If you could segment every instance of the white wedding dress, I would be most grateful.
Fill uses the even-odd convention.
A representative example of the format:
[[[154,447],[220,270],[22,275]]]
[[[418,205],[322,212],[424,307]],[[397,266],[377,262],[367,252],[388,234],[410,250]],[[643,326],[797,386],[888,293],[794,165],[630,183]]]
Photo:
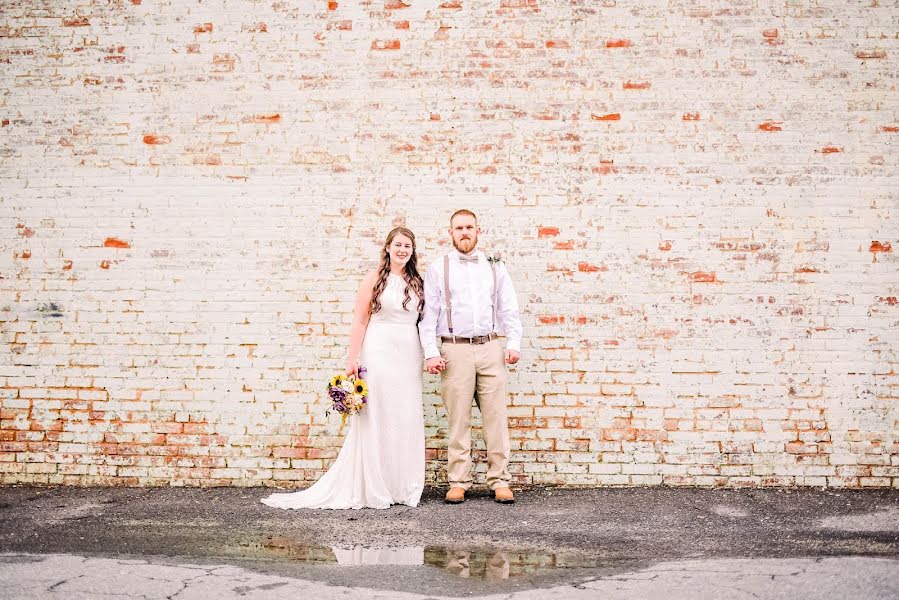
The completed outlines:
[[[358,414],[349,417],[349,431],[336,460],[327,472],[309,488],[298,492],[273,494],[261,500],[268,506],[287,509],[316,508],[338,509],[387,508],[393,504],[418,505],[423,490],[425,459],[422,395],[422,371],[423,355],[417,331],[418,301],[413,291],[406,311],[402,306],[405,283],[402,277],[391,273],[381,297],[381,310],[371,315],[360,354],[360,364],[368,370],[364,376],[369,388],[367,406]]]

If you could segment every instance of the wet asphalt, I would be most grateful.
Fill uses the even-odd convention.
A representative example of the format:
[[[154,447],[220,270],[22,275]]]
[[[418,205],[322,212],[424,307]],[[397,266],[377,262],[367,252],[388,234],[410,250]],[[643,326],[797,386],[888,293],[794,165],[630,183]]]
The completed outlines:
[[[690,560],[850,557],[899,558],[899,489],[860,490],[780,489],[715,490],[686,488],[621,488],[587,489],[532,488],[518,491],[515,505],[496,504],[486,491],[474,492],[462,506],[442,503],[442,490],[427,489],[419,507],[396,506],[386,510],[330,511],[273,509],[258,502],[272,490],[260,488],[97,488],[0,486],[0,553],[37,555],[56,554],[114,558],[151,557],[155,560],[238,566],[259,573],[298,578],[334,585],[420,594],[471,596],[545,588],[645,569],[664,562]],[[420,551],[428,568],[368,564],[351,569],[336,568],[335,553],[374,548]],[[499,563],[506,576],[491,577]],[[458,576],[461,562],[467,576]]]

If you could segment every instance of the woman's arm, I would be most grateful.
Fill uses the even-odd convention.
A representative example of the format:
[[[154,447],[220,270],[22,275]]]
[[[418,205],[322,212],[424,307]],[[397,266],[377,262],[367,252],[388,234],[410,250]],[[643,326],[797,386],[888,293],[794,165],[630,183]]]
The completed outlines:
[[[358,360],[370,316],[370,309],[373,289],[377,278],[377,272],[373,271],[364,276],[357,292],[353,316],[346,374],[358,374]]]

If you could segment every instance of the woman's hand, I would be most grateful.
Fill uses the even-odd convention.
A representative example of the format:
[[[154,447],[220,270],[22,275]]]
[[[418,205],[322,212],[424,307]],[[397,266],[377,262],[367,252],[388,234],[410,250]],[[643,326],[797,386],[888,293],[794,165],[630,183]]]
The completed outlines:
[[[359,368],[358,361],[354,359],[348,359],[347,366],[345,372],[347,376],[351,375],[351,374],[358,377],[358,372]]]
[[[445,370],[446,366],[446,361],[443,357],[439,356],[435,356],[426,360],[424,368],[431,374],[436,374],[440,373]]]

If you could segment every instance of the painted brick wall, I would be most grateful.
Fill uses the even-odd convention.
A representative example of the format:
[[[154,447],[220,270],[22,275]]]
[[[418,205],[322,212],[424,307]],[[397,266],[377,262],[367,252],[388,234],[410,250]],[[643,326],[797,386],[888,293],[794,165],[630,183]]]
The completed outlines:
[[[894,1],[606,0],[155,1],[62,2],[4,0],[0,5],[0,337],[0,483],[304,486],[326,470],[342,442],[336,422],[324,419],[323,382],[344,363],[353,291],[391,225],[403,222],[417,233],[426,263],[444,250],[446,220],[454,208],[469,207],[481,214],[483,246],[503,254],[517,284],[525,326],[523,361],[511,374],[512,469],[516,483],[588,485],[899,486],[899,247],[898,7]],[[429,482],[444,480],[445,417],[432,376],[425,376]],[[486,468],[480,441],[479,477]]]

